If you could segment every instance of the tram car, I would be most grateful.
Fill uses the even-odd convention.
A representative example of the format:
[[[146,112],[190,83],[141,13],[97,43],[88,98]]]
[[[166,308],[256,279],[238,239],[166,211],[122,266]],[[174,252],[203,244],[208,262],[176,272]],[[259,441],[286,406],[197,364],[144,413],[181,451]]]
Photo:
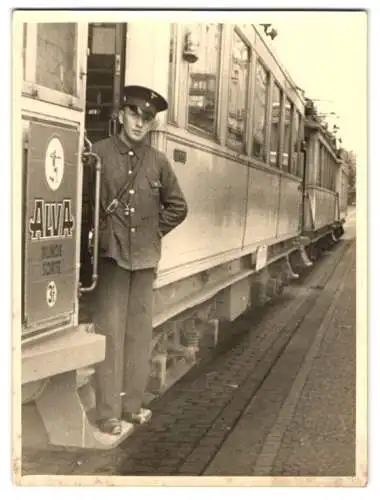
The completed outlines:
[[[343,233],[343,226],[347,213],[348,191],[348,171],[344,159],[343,151],[339,149],[336,138],[321,121],[314,105],[311,101],[307,100],[305,107],[305,136],[307,147],[306,153],[308,158],[304,175],[305,185],[304,193],[305,203],[303,210],[303,219],[302,229],[304,235],[310,235],[313,242],[320,241],[321,245],[312,245],[311,254],[315,256],[315,253],[323,249],[323,242],[329,242],[330,237],[337,240]],[[332,227],[334,232],[330,233]]]
[[[154,146],[168,155],[190,207],[186,221],[163,239],[162,255],[155,285],[151,373],[147,400],[162,393],[189,370],[205,350],[219,344],[221,327],[276,296],[303,268],[312,265],[311,256],[319,241],[338,239],[343,227],[347,184],[337,152],[327,140],[321,127],[305,116],[305,98],[280,63],[259,28],[252,25],[151,23],[148,30],[144,23],[22,23],[22,13],[14,13],[15,47],[15,96],[16,152],[13,170],[14,210],[14,235],[15,288],[13,298],[15,333],[20,340],[22,364],[22,434],[24,446],[56,446],[105,449],[118,445],[119,436],[103,435],[91,422],[94,405],[93,372],[105,356],[105,338],[95,331],[86,310],[86,299],[97,284],[97,214],[88,210],[89,199],[97,200],[102,167],[90,144],[117,132],[116,114],[123,85],[138,84],[154,88],[169,100],[169,110],[159,117],[151,139]],[[94,253],[88,258],[88,232],[93,227]]]

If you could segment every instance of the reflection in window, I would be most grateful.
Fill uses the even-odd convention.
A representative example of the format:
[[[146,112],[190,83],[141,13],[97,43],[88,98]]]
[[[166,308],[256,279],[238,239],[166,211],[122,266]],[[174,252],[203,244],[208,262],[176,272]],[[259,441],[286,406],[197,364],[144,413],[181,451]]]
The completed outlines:
[[[244,149],[244,139],[246,122],[247,104],[247,96],[249,72],[250,53],[248,47],[235,31],[234,33],[232,55],[232,61],[229,92],[228,113],[228,119],[227,142],[230,147],[236,148],[243,152]]]
[[[188,113],[188,123],[193,126],[206,132],[215,135],[216,131],[217,113],[217,96],[219,76],[220,54],[221,26],[217,24],[195,24],[188,27],[199,41],[199,57],[198,61],[190,66],[190,71]]]
[[[39,23],[37,34],[37,56],[36,83],[57,91],[72,95],[75,95],[76,66],[76,23]]]
[[[282,92],[278,86],[275,83],[273,87],[272,98],[271,123],[270,144],[270,165],[277,167],[278,163],[280,143],[281,110]]]
[[[291,144],[292,136],[291,138],[292,127],[291,129],[292,123],[293,111],[294,107],[292,102],[288,99],[286,99],[285,104],[285,114],[284,123],[285,127],[284,132],[284,148],[282,158],[283,156],[282,163],[283,169],[288,172],[292,171],[291,170],[291,163],[290,165],[291,158],[291,154],[292,142]]]
[[[253,155],[257,158],[265,160],[265,140],[266,118],[266,114],[268,94],[268,89],[269,77],[267,72],[259,61],[256,68],[255,94],[254,99],[254,117],[253,140]]]

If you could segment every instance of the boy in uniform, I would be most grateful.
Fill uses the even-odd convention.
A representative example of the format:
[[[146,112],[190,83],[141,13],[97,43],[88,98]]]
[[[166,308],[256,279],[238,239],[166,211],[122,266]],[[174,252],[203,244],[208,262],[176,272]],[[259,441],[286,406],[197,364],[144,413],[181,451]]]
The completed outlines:
[[[121,420],[133,423],[143,423],[151,419],[150,411],[142,408],[142,401],[149,375],[150,346],[152,337],[152,316],[153,282],[161,254],[161,239],[181,223],[187,215],[188,207],[176,176],[165,155],[147,144],[145,139],[152,129],[156,114],[167,109],[168,101],[151,89],[140,86],[127,86],[124,90],[124,100],[118,116],[121,127],[120,135],[110,137],[94,144],[93,151],[99,155],[102,161],[99,238],[99,280],[93,296],[93,319],[96,328],[106,336],[106,358],[96,369],[97,401],[97,419],[100,430],[115,435],[122,433]]]

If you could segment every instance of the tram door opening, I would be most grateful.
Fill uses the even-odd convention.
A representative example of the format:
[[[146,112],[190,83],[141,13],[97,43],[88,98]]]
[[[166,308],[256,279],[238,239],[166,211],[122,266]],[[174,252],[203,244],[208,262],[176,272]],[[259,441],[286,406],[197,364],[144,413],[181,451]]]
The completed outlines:
[[[124,85],[125,50],[126,40],[126,25],[119,23],[97,23],[89,25],[87,72],[86,107],[86,127],[87,135],[91,142],[95,142],[110,135],[115,134],[117,123],[116,119],[120,101],[121,91]]]
[[[88,139],[93,143],[118,133],[118,123],[117,116],[124,84],[126,37],[127,24],[117,23],[94,23],[89,25],[88,40],[86,101],[85,129]],[[83,174],[82,230],[81,239],[81,283],[86,286],[91,282],[92,266],[88,235],[92,226],[93,216],[91,212],[92,198],[94,194],[94,169],[87,165],[84,169]]]

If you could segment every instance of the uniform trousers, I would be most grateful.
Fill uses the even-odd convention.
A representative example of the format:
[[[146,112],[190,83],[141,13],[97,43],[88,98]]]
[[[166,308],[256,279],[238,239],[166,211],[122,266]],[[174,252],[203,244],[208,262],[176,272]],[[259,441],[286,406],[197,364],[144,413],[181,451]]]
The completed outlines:
[[[141,406],[149,375],[150,357],[152,334],[152,316],[154,268],[131,271],[121,268],[113,259],[99,258],[99,281],[94,293],[93,308],[93,319],[96,330],[106,336],[106,349],[105,360],[96,367],[96,393],[97,419],[120,418],[124,412],[138,412]]]

